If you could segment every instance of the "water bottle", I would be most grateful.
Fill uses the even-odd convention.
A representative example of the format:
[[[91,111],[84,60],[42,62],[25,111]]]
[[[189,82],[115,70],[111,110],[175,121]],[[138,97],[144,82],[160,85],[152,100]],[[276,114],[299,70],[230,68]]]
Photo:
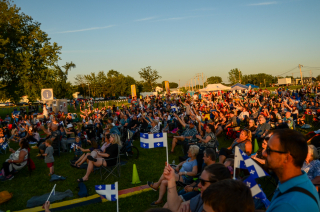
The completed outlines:
[[[173,160],[172,163],[172,165],[175,165],[175,160]]]

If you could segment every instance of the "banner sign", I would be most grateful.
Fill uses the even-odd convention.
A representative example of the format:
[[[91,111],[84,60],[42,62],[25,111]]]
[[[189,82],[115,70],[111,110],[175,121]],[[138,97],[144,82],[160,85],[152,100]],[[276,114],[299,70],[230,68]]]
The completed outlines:
[[[131,96],[132,100],[135,96],[136,98],[136,86],[135,85],[131,85],[131,94],[132,98]]]
[[[169,94],[170,94],[170,92],[169,81],[165,81],[165,85],[166,93]]]

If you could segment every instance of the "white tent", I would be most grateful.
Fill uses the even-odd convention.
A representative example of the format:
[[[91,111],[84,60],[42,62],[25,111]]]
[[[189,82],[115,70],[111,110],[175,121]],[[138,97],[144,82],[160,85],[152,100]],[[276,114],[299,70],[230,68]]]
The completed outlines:
[[[225,90],[230,90],[231,88],[232,87],[228,87],[223,85],[219,83],[220,84],[208,84],[206,88],[198,90],[201,92],[208,92],[212,91]]]

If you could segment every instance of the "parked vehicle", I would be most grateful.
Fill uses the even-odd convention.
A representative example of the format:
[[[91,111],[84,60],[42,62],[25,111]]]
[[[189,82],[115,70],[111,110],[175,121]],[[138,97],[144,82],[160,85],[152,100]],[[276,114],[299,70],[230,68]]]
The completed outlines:
[[[0,103],[0,107],[4,107],[7,106],[6,103]]]
[[[127,97],[125,96],[119,96],[119,98],[117,99],[122,100],[127,99]]]
[[[5,102],[6,106],[14,106],[14,103],[10,102],[6,102],[6,104]]]
[[[29,104],[26,102],[19,102],[21,103],[17,103],[17,105],[21,105],[24,106]]]

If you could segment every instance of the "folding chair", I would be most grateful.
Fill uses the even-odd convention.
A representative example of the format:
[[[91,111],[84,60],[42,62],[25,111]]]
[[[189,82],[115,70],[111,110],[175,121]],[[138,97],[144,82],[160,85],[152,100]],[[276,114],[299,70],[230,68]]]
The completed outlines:
[[[100,171],[101,181],[102,179],[104,174],[109,173],[105,179],[107,179],[111,174],[115,176],[116,177],[120,177],[121,168],[120,155],[120,148],[118,148],[118,155],[116,159],[117,160],[116,164],[113,166],[108,166],[107,164],[107,167],[103,166],[103,165],[99,167]],[[116,158],[109,158],[111,159],[105,159],[105,160],[108,164],[108,161],[113,160]]]

